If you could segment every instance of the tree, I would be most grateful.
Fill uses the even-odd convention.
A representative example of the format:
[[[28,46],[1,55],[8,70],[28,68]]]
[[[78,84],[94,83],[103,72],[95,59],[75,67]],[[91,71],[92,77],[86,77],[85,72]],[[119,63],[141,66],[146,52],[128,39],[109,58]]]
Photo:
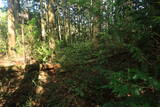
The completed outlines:
[[[16,39],[15,26],[15,18],[14,14],[15,10],[14,12],[15,6],[15,0],[8,0],[8,55],[10,56],[14,56],[15,54]]]
[[[47,4],[48,8],[48,22],[47,20],[48,24],[48,34],[50,35],[47,35],[51,37],[47,37],[50,39],[48,39],[49,45],[49,47],[53,49],[54,51],[55,47],[55,37],[56,39],[55,34],[55,14],[54,10],[55,0],[49,0]]]
[[[46,14],[46,10],[45,12],[46,8],[46,5],[43,4],[45,4],[43,0],[40,0],[40,8],[41,12],[40,10],[41,24],[41,37],[44,42],[46,39],[46,16],[45,18]]]

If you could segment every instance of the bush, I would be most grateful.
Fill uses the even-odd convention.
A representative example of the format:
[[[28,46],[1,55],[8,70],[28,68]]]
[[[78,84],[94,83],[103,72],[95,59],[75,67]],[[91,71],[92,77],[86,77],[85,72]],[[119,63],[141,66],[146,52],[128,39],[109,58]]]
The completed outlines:
[[[87,60],[88,62],[91,58],[92,59],[94,51],[92,46],[91,43],[83,42],[85,43],[76,43],[68,47],[64,48],[63,47],[63,51],[57,53],[58,57],[59,58],[60,58],[59,62],[62,64],[65,69],[70,70],[87,70],[88,67],[86,66],[87,64]]]
[[[37,42],[34,46],[33,50],[34,49],[33,51],[32,49],[32,57],[33,55],[36,59],[37,60],[41,62],[45,62],[50,61],[50,59],[53,53],[53,50],[50,49],[48,44],[46,43],[41,42]]]

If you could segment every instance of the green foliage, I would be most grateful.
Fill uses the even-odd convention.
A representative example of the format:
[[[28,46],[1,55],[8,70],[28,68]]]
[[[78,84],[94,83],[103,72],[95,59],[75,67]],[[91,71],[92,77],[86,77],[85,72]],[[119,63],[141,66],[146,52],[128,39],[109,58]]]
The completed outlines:
[[[37,42],[34,46],[33,50],[34,49],[32,52],[34,54],[32,54],[36,59],[37,60],[42,62],[46,62],[50,60],[49,59],[53,53],[53,51],[49,48],[48,44],[42,42],[41,44],[41,42]]]
[[[139,62],[142,62],[143,63],[146,59],[142,51],[140,50],[142,49],[137,48],[139,47],[133,46],[130,44],[127,46],[130,53],[132,53],[132,57]]]
[[[138,96],[142,94],[141,92],[145,92],[145,90],[149,89],[156,90],[160,90],[160,86],[159,81],[158,81],[151,77],[153,76],[148,76],[150,75],[142,71],[140,71],[136,69],[129,69],[126,71],[114,72],[107,77],[108,78],[110,82],[105,86],[102,88],[109,88],[113,90],[113,94],[114,93],[120,97],[126,96],[130,94],[130,95],[134,96]]]
[[[1,14],[0,19],[0,38],[4,38],[2,39],[5,40],[7,36],[7,17],[6,12],[2,12],[0,9],[0,16]]]
[[[96,50],[91,42],[87,41],[88,42],[83,42],[72,44],[69,46],[65,48],[64,47],[62,52],[62,48],[60,51],[57,51],[58,59],[58,60],[66,70],[70,70],[72,71],[76,70],[81,71],[90,71],[92,67],[92,66],[97,65],[102,65],[106,63],[107,62],[105,52],[106,52],[105,50],[101,50],[101,49]]]
[[[75,96],[84,97],[85,95],[84,90],[86,87],[87,86],[83,83],[78,83],[80,84],[76,83],[77,82],[72,80],[68,80],[67,79],[66,84],[70,85],[68,90],[69,92],[74,94]]]
[[[0,53],[6,53],[6,47],[7,33],[7,17],[6,12],[2,12],[0,9]]]
[[[156,16],[153,18],[153,22],[156,24],[160,24],[160,16]]]
[[[50,28],[50,23],[47,22],[49,17],[47,16],[43,17],[45,20],[47,36],[45,41],[42,40],[41,36],[41,23],[39,15],[32,15],[37,11],[30,9],[33,11],[30,19],[24,24],[25,38],[25,45],[27,56],[31,56],[41,62],[46,62],[53,61],[52,56],[56,55],[58,61],[66,71],[62,77],[64,76],[59,85],[55,79],[54,85],[49,83],[51,89],[47,96],[51,99],[47,99],[47,106],[66,106],[70,107],[71,103],[77,98],[83,99],[90,103],[95,103],[95,106],[100,105],[103,107],[113,107],[117,106],[122,107],[159,107],[158,101],[160,89],[160,72],[159,74],[160,66],[159,62],[160,58],[160,32],[159,28],[160,22],[160,13],[158,0],[151,2],[148,0],[103,0],[103,2],[99,0],[70,0],[66,1],[55,1],[55,5],[53,6],[53,10],[56,10],[54,28]],[[0,41],[0,46],[5,47],[6,43],[4,41],[7,35],[6,17],[2,17],[0,24],[0,35],[2,39]],[[18,46],[18,51],[21,51],[22,39],[19,33],[17,40]],[[32,99],[29,99],[24,106],[32,106],[31,103]],[[52,50],[54,46],[53,41],[56,41],[56,51]],[[39,11],[43,13],[42,11],[49,13],[47,9],[40,9]],[[1,49],[0,52],[4,52],[4,49]],[[48,2],[43,1],[45,5]],[[94,33],[96,33],[96,37],[94,38]],[[34,86],[36,84],[33,79]],[[68,73],[67,71],[73,71]],[[58,96],[54,95],[58,93]],[[65,98],[61,97],[65,95]],[[88,106],[93,106],[92,104]]]
[[[158,65],[159,61],[151,54],[147,53],[148,52],[153,53],[154,45],[154,41],[152,40],[153,32],[159,35],[159,32],[156,27],[158,26],[159,21],[159,17],[153,17],[150,13],[146,13],[149,8],[147,8],[145,2],[140,4],[137,0],[137,5],[142,5],[145,7],[142,9],[140,8],[136,10],[137,7],[132,6],[133,1],[127,0],[128,1],[122,0],[124,1],[117,1],[114,3],[111,2],[109,5],[109,11],[112,11],[113,13],[107,20],[109,25],[108,28],[104,28],[101,32],[99,32],[98,38],[99,42],[99,46],[96,50],[92,43],[86,42],[81,42],[77,44],[72,44],[67,47],[63,48],[62,52],[58,54],[61,59],[59,61],[67,70],[72,71],[96,71],[100,72],[105,76],[104,80],[94,78],[96,83],[102,82],[101,85],[96,84],[93,90],[97,93],[101,93],[102,94],[104,90],[111,90],[111,93],[113,93],[114,98],[109,101],[101,107],[114,107],[118,105],[121,107],[149,107],[153,105],[156,107],[159,102],[154,100],[155,96],[160,90],[160,82],[157,78],[157,73]],[[78,96],[87,96],[84,90],[81,86],[74,85],[70,87],[70,91]],[[95,16],[100,12],[98,8],[97,10],[98,5],[94,5],[89,13]],[[85,1],[73,1],[72,3],[80,6],[85,7]],[[115,10],[111,7],[115,5]],[[73,81],[69,84],[75,84]],[[88,4],[88,8],[92,5]],[[103,81],[107,81],[107,83],[103,83]],[[154,40],[157,41],[159,44],[159,40]],[[110,68],[112,70],[106,70]],[[100,88],[102,90],[96,90]],[[152,98],[147,98],[150,96]],[[90,84],[85,85],[89,86]],[[101,23],[100,21],[97,23]],[[152,61],[154,62],[152,65]],[[115,69],[115,71],[111,71]]]
[[[22,107],[33,107],[32,101],[32,97],[29,97],[27,101],[26,100],[25,104],[22,105]]]
[[[135,97],[129,98],[126,100],[114,102],[115,101],[107,103],[102,105],[102,107],[114,107],[118,105],[118,107],[152,107],[152,106],[156,107],[157,106],[153,103],[152,98],[151,98],[147,96],[138,96],[140,97]]]
[[[85,6],[90,4],[90,0],[70,0],[68,1],[72,4],[78,4],[80,6]]]
[[[25,32],[26,36],[25,39],[28,43],[29,45],[34,44],[34,43],[39,41],[40,37],[39,38],[40,34],[40,27],[38,26],[37,28],[37,24],[40,24],[38,22],[39,20],[35,18],[32,18],[32,19],[28,21],[25,27]]]
[[[59,62],[65,67],[63,68],[70,69],[71,71],[70,67],[72,66],[73,67],[72,70],[73,70],[78,68],[80,70],[85,70],[89,67],[86,67],[84,68],[85,65],[87,65],[87,61],[88,61],[93,57],[92,54],[94,51],[92,47],[91,43],[83,42],[85,43],[76,43],[72,45],[69,47],[62,49],[64,50],[59,53],[58,54],[60,59]]]

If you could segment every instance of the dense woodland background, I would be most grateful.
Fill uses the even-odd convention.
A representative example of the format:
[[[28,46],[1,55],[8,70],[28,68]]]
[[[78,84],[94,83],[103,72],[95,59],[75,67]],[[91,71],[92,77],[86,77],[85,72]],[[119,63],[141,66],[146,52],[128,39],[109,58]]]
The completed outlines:
[[[0,95],[0,103],[5,107],[160,107],[160,0],[11,0],[5,1],[5,6],[0,9],[0,48],[1,60],[5,57],[11,60],[11,59],[22,58],[21,62],[25,63],[25,70],[16,71],[10,70],[12,69],[5,70],[5,67],[0,69],[0,84],[1,88]],[[47,68],[43,70],[48,76],[47,82],[43,83],[39,82],[38,76],[42,69],[38,66],[41,64],[47,64]],[[43,92],[39,96],[34,90],[38,87],[43,88]],[[24,76],[21,81],[19,74]],[[34,65],[29,63],[35,61]],[[20,81],[18,86],[16,81]],[[58,67],[57,71],[54,67]]]

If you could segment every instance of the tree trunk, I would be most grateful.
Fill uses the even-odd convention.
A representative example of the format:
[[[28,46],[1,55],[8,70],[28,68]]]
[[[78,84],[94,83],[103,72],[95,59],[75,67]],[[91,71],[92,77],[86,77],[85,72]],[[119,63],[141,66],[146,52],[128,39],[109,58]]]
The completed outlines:
[[[57,20],[58,21],[57,25],[58,23],[58,31],[59,38],[60,42],[62,39],[61,30],[61,26],[59,16]]]
[[[101,0],[98,1],[94,2],[96,1],[92,2],[97,5],[96,6],[95,8],[97,9],[96,15],[95,13],[95,17],[94,15],[92,22],[93,20],[92,25],[93,33],[92,37],[93,35],[92,40],[92,41],[96,49],[98,47],[99,43],[98,44],[99,40],[98,41],[99,36],[98,38],[100,31],[101,33],[101,23],[102,25],[101,20],[102,20],[101,17],[101,8],[102,10],[101,4],[102,4]]]
[[[48,30],[49,36],[52,36],[48,38],[50,38],[49,41],[49,47],[53,49],[54,51],[55,47],[55,37],[56,39],[55,34],[55,14],[53,9],[53,5],[55,2],[55,0],[49,0],[48,5],[48,20],[49,32]]]
[[[8,0],[8,55],[10,56],[14,56],[16,52],[15,51],[16,39],[15,35],[16,37],[15,28],[15,24],[14,9],[14,2],[16,1],[12,0]]]
[[[55,1],[53,0],[49,0],[48,5],[48,15],[49,21],[48,19],[49,23],[49,27],[52,33],[53,28],[54,30],[55,24],[55,17],[54,19],[55,16],[53,8],[53,5]]]
[[[45,15],[45,11],[44,7],[45,7],[43,4],[43,0],[41,0],[40,2],[41,14],[40,12],[41,18],[41,37],[42,41],[45,41],[46,39],[46,24]]]

